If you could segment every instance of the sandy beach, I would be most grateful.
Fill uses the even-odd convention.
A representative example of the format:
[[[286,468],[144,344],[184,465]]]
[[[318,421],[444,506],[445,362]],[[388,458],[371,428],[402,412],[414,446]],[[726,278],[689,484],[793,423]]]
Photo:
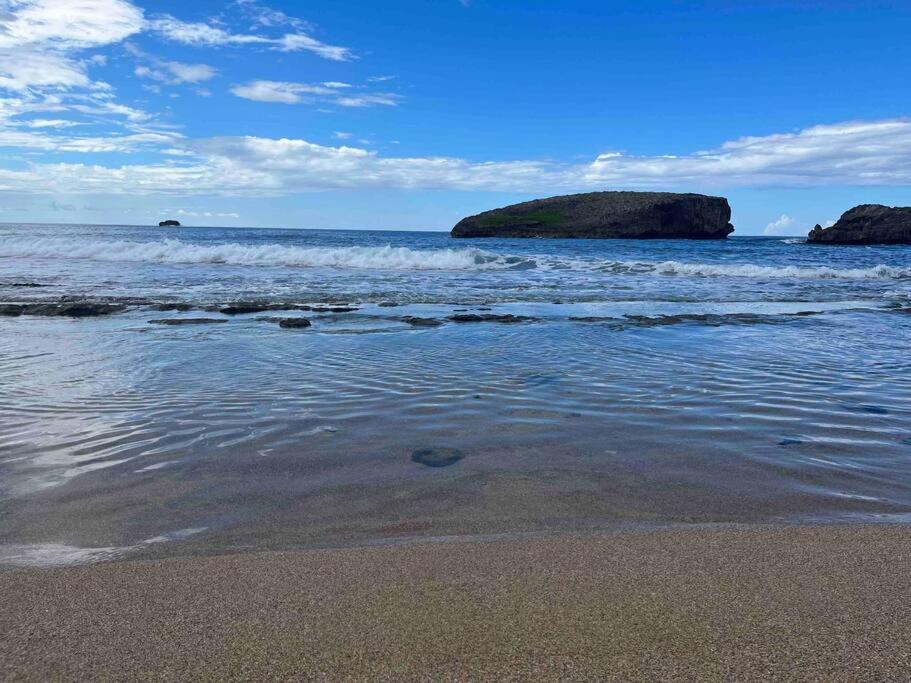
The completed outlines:
[[[596,536],[437,543],[116,562],[56,569],[8,569],[0,573],[0,677],[6,680],[147,679],[523,679],[527,678],[632,680],[679,679],[896,680],[911,677],[911,528],[903,525],[872,526],[728,526],[619,532]]]

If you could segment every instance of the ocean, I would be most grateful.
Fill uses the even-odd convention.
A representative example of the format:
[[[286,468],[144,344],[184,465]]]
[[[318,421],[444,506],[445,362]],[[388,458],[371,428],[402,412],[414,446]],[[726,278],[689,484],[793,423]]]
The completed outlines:
[[[607,528],[742,522],[885,522],[911,520],[911,246],[810,246],[798,238],[734,237],[726,241],[536,240],[454,240],[445,233],[0,224],[0,304],[97,301],[117,306],[110,315],[77,318],[27,314],[0,316],[0,563],[63,564],[126,556],[152,556],[588,531]],[[309,327],[282,327],[285,318],[307,318]],[[160,322],[203,318],[192,325]]]

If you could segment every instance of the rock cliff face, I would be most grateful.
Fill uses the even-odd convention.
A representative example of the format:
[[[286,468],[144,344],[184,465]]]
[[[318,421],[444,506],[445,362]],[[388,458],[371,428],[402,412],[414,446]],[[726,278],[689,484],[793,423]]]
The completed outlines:
[[[695,239],[725,239],[734,229],[730,222],[731,210],[726,198],[692,194],[681,194],[657,192],[596,192],[539,199],[489,211],[463,219],[451,230],[452,237],[515,237],[653,239],[672,238]]]
[[[835,224],[827,228],[817,225],[808,235],[808,242],[824,244],[911,244],[911,207],[892,207],[870,204],[857,206],[845,212]]]

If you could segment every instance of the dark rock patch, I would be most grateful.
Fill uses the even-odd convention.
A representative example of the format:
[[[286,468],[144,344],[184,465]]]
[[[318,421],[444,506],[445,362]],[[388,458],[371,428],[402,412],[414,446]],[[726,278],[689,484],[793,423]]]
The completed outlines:
[[[395,319],[415,327],[436,327],[445,324],[440,320],[435,318],[410,316],[402,316]]]
[[[11,316],[29,315],[33,316],[70,317],[78,318],[85,317],[101,316],[121,312],[126,309],[126,305],[91,302],[64,302],[60,303],[5,304],[0,304],[0,315]]]
[[[377,305],[380,307],[397,307],[402,305],[396,302],[384,301],[386,302],[381,302]]]
[[[155,319],[147,321],[151,324],[169,325],[173,326],[192,325],[226,323],[227,319],[207,318],[173,318],[169,319]]]
[[[317,313],[339,313],[354,312],[360,309],[356,307],[346,306],[311,306],[306,308],[302,307],[301,310],[308,310]]]
[[[285,304],[265,303],[236,303],[217,308],[217,310],[223,314],[230,316],[279,310],[293,310],[294,307]]]
[[[435,468],[447,467],[452,465],[464,458],[464,454],[457,449],[444,447],[438,447],[436,448],[428,448],[415,450],[411,456],[411,460],[416,463]]]
[[[808,235],[807,242],[815,244],[911,244],[911,207],[890,207],[874,204],[867,204],[854,207],[843,214],[834,225],[823,229],[818,223]]]
[[[452,237],[534,237],[557,238],[690,239],[725,239],[732,231],[730,206],[725,198],[702,195],[659,192],[597,192],[553,197],[535,200],[488,211],[463,219],[451,230]]]
[[[37,283],[31,282],[15,282],[2,285],[11,288],[35,288],[50,287],[51,285]]]
[[[600,316],[570,316],[567,320],[574,322],[594,323],[603,322],[616,322],[620,319],[614,317]]]
[[[162,221],[158,223],[159,227],[180,227],[180,222],[172,219]]]
[[[312,324],[310,320],[305,318],[297,317],[295,318],[283,318],[279,319],[278,323],[281,328],[290,329],[309,328]]]

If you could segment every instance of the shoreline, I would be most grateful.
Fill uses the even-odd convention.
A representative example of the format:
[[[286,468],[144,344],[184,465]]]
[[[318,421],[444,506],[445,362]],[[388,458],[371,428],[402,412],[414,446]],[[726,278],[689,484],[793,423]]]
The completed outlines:
[[[369,546],[205,556],[159,560],[129,560],[61,568],[8,568],[0,574],[0,677],[26,680],[141,677],[172,678],[477,678],[506,677],[660,679],[676,677],[825,679],[902,678],[911,675],[911,559],[911,524],[736,525],[627,530],[602,534]]]

